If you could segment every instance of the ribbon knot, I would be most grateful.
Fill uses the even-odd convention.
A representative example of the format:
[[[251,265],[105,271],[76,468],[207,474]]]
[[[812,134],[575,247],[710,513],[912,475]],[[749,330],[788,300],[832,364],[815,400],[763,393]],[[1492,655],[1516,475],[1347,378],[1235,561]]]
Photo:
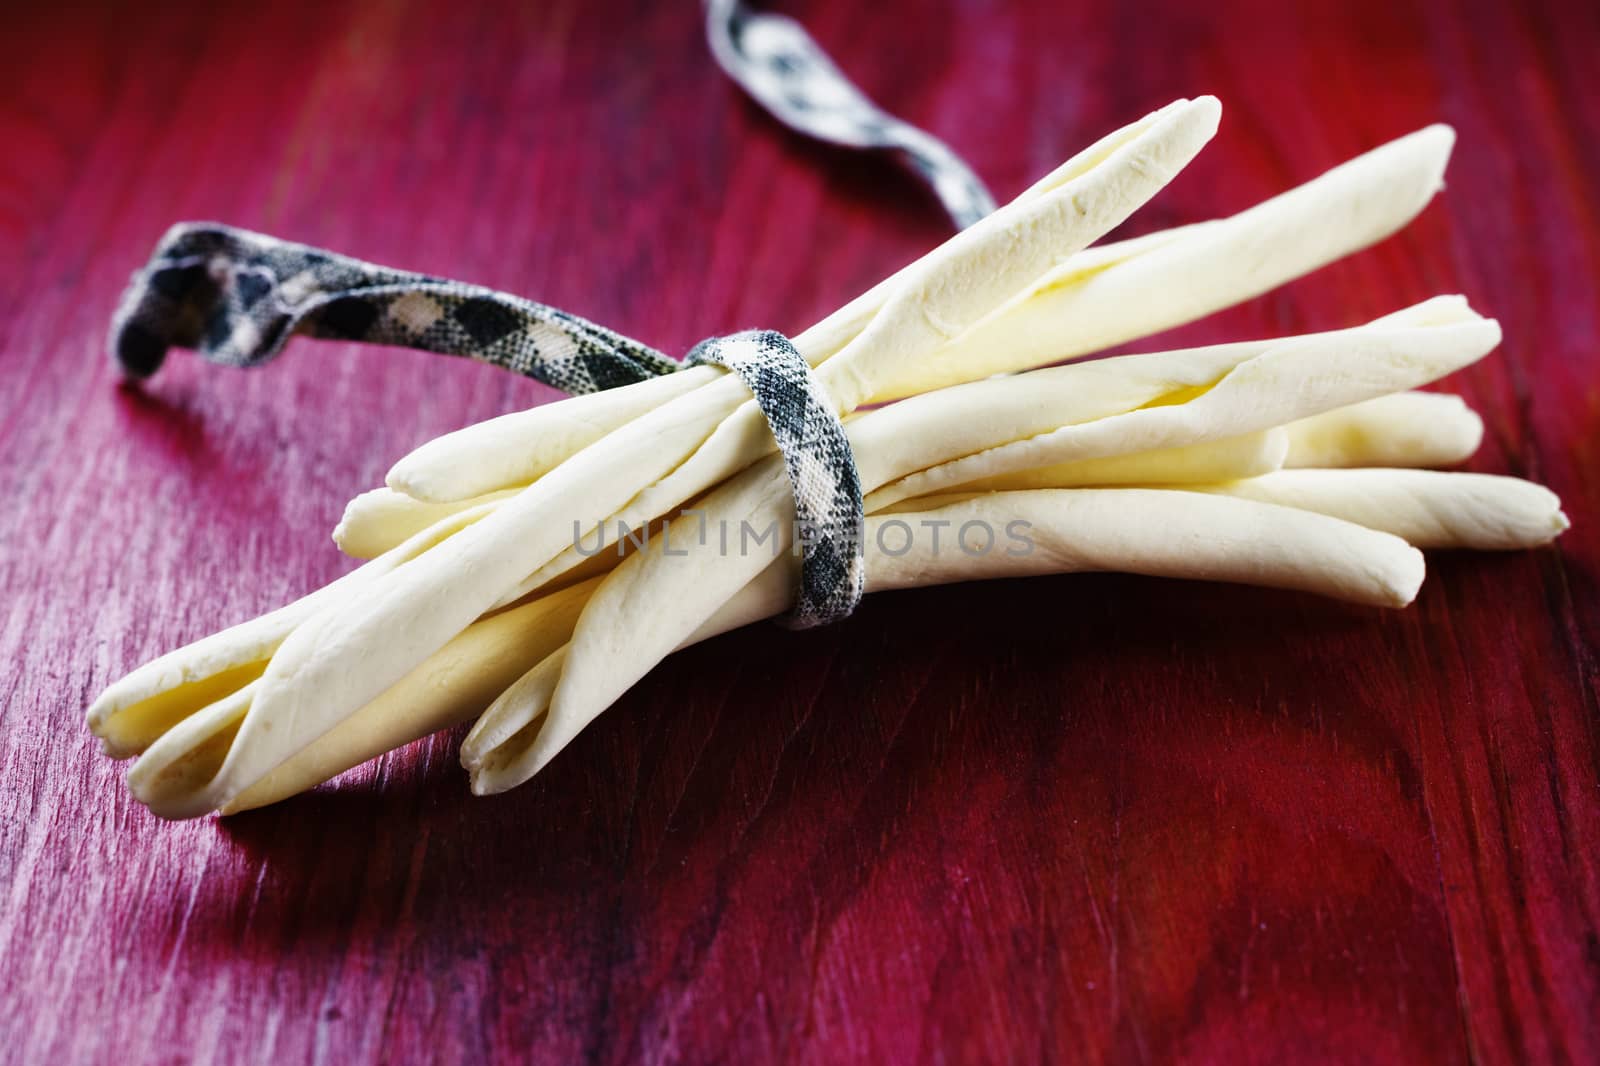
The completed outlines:
[[[807,362],[786,336],[775,331],[749,331],[708,339],[695,346],[682,363],[610,329],[552,307],[481,286],[382,267],[331,252],[215,223],[179,223],[162,238],[148,263],[134,275],[113,318],[109,344],[112,359],[131,377],[146,378],[158,370],[171,346],[195,349],[210,362],[237,367],[259,366],[276,357],[293,334],[398,346],[473,358],[531,377],[574,395],[610,389],[699,364],[719,365],[740,377],[769,423],[793,491],[802,562],[795,606],[785,622],[798,629],[836,621],[852,613],[864,590],[863,503],[859,474],[843,424]]]
[[[794,628],[807,628],[836,621],[852,613],[864,592],[865,570],[863,543],[864,502],[858,469],[844,426],[808,363],[787,337],[776,331],[753,330],[704,340],[687,355],[684,364],[707,363],[722,366],[739,376],[764,414],[782,456],[795,501],[795,534],[802,547],[801,579],[795,606],[784,622]]]

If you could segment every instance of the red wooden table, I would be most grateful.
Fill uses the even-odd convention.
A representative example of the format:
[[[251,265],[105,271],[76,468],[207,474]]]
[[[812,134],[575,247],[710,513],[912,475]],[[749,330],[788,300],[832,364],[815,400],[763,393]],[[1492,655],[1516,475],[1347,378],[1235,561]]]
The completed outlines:
[[[426,437],[554,394],[493,369],[426,355],[302,342],[264,372],[229,373],[180,354],[146,388],[117,388],[100,345],[119,288],[170,221],[208,217],[532,295],[679,352],[704,335],[759,324],[795,331],[946,235],[938,207],[890,161],[844,156],[780,132],[707,64],[693,3],[279,1],[268,4],[34,5],[8,16],[0,118],[0,888],[0,1059],[15,1061],[597,1061],[1600,1061],[1600,747],[1595,680],[1600,631],[1600,395],[1594,354],[1600,327],[1600,9],[1594,5],[1349,2],[1319,13],[1291,5],[808,2],[789,5],[877,99],[951,140],[1005,197],[1092,138],[1176,96],[1214,91],[1226,105],[1222,132],[1196,165],[1130,225],[1131,233],[1235,210],[1426,122],[1451,121],[1462,134],[1443,197],[1396,240],[1182,333],[1202,342],[1351,325],[1439,292],[1464,292],[1506,326],[1502,351],[1448,383],[1483,413],[1489,432],[1472,468],[1547,481],[1576,525],[1554,549],[1515,555],[1437,554],[1417,605],[1393,614],[1278,593],[1103,575],[885,594],[844,625],[801,635],[759,626],[674,656],[529,785],[491,801],[469,796],[452,735],[426,740],[317,793],[235,819],[164,825],[135,804],[80,722],[102,686],[157,653],[297,596],[348,567],[326,538],[345,501]]]

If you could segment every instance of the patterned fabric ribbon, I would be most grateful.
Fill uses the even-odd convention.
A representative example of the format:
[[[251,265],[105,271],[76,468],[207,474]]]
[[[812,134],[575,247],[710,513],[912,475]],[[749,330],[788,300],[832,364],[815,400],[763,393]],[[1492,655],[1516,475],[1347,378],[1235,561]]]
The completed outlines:
[[[803,357],[785,335],[775,331],[747,331],[703,341],[688,353],[685,362],[721,365],[739,376],[765,415],[784,461],[795,502],[795,536],[802,549],[802,565],[796,605],[785,621],[793,628],[809,628],[841,619],[852,613],[864,592],[865,566],[863,543],[864,503],[857,463],[841,420]]]
[[[169,346],[197,349],[207,361],[235,367],[257,366],[274,358],[292,334],[399,346],[474,358],[536,379],[572,394],[600,391],[677,370],[680,365],[663,354],[594,323],[555,308],[479,286],[381,267],[345,256],[216,223],[185,222],[170,228],[148,262],[133,278],[114,316],[111,335],[112,354],[126,375],[143,379],[157,371]]]
[[[181,223],[168,231],[145,266],[134,274],[114,316],[108,344],[113,358],[128,376],[144,379],[159,369],[170,346],[196,349],[209,362],[238,367],[258,366],[276,357],[292,335],[393,345],[473,358],[526,375],[573,394],[601,391],[700,364],[718,365],[740,376],[768,421],[793,489],[802,565],[796,604],[786,623],[798,629],[824,624],[850,615],[863,593],[865,569],[862,544],[863,500],[856,463],[841,421],[804,359],[787,338],[775,331],[751,331],[707,339],[695,347],[683,363],[577,315],[484,287],[382,267],[330,252],[215,223]]]
[[[740,0],[706,0],[706,29],[709,48],[721,68],[778,121],[813,138],[849,148],[898,151],[929,184],[958,228],[963,229],[995,210],[996,202],[980,178],[949,146],[926,131],[884,111],[853,84],[798,22],[782,15],[752,11]]]

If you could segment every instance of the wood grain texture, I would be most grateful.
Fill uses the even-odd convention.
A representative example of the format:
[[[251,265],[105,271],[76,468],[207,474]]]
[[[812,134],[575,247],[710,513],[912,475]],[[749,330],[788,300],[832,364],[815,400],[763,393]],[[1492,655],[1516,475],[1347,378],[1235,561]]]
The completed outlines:
[[[795,331],[944,236],[941,212],[892,162],[841,155],[777,131],[707,63],[691,3],[278,1],[270,4],[36,5],[9,15],[0,126],[0,995],[0,1059],[19,1062],[651,1061],[1600,1062],[1600,476],[1600,182],[1599,8],[1588,3],[1094,4],[813,0],[789,5],[871,94],[968,154],[1003,199],[1086,141],[1174,97],[1214,91],[1226,104],[1222,132],[1200,161],[1129,226],[1132,233],[1237,209],[1428,121],[1451,121],[1462,134],[1443,197],[1396,240],[1181,333],[1201,342],[1350,325],[1439,292],[1463,291],[1507,329],[1503,350],[1449,383],[1485,415],[1488,441],[1472,468],[1539,478],[1560,493],[1576,527],[1555,549],[1512,556],[1436,554],[1418,604],[1403,614],[1358,610],[1293,595],[1103,575],[876,596],[847,624],[799,635],[761,626],[695,648],[664,663],[530,785],[489,801],[469,797],[452,735],[424,741],[315,794],[231,820],[163,825],[134,804],[80,722],[102,686],[157,653],[292,598],[347,568],[326,538],[344,502],[424,438],[553,394],[490,369],[426,355],[301,342],[262,372],[230,373],[179,355],[144,389],[115,386],[101,337],[122,282],[172,220],[209,217],[538,297],[678,352],[707,334],[760,324]]]

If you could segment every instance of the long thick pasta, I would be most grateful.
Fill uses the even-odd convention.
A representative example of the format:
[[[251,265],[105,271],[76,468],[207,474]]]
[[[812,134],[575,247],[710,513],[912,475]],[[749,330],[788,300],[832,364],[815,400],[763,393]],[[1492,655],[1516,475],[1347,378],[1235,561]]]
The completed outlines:
[[[1437,297],[1356,328],[1051,366],[1181,324],[1253,296],[1389,235],[1417,214],[1439,187],[1454,133],[1438,125],[1397,140],[1241,214],[1114,243],[1093,244],[1168,183],[1214,134],[1221,108],[1207,97],[1176,102],[1100,140],[993,214],[793,339],[844,422],[865,492],[867,591],[1009,576],[1103,570],[1273,586],[1390,608],[1409,603],[1425,573],[1418,547],[1520,548],[1544,543],[1566,528],[1558,499],[1516,479],[1379,467],[1443,467],[1467,459],[1482,437],[1482,421],[1457,398],[1414,391],[1486,355],[1500,340],[1500,328],[1457,297]],[[393,465],[385,486],[352,499],[333,537],[343,551],[371,561],[292,604],[166,655],[109,687],[88,712],[108,754],[137,757],[128,785],[153,812],[176,819],[273,803],[424,734],[477,719],[461,751],[476,792],[501,791],[534,775],[606,707],[675,649],[789,609],[796,577],[793,491],[763,415],[737,376],[695,366],[632,386],[503,416],[432,440]],[[758,550],[730,549],[726,530],[758,532]],[[913,534],[922,527],[953,529],[943,548]],[[899,549],[883,539],[901,529],[914,535]],[[988,540],[981,552],[961,538],[973,530]]]
[[[1440,298],[1352,330],[1284,340],[1105,360],[1097,364],[1061,367],[935,391],[865,415],[849,425],[869,513],[909,497],[950,490],[998,474],[1073,460],[1091,460],[1226,439],[1429,382],[1482,357],[1499,341],[1499,328],[1458,301]],[[662,540],[622,562],[597,588],[578,623],[552,701],[552,714],[563,720],[590,720],[703,623],[763,567],[759,555],[722,552],[719,541],[695,540],[695,529],[707,518],[719,528],[776,528],[780,550],[790,543],[793,504],[781,466],[771,459],[728,481],[699,504],[699,512],[671,524],[681,555],[670,554]]]
[[[991,578],[1110,570],[1154,576],[1233,582],[1300,590],[1374,606],[1399,607],[1411,602],[1424,575],[1421,554],[1397,537],[1308,511],[1238,499],[1235,507],[1196,506],[1189,493],[1156,489],[1038,489],[996,493],[867,522],[868,592]],[[574,645],[567,645],[528,672],[485,712],[463,746],[462,757],[478,793],[502,792],[534,775],[604,709],[614,697],[572,698]],[[793,602],[793,560],[782,558],[759,567],[754,577],[678,639],[672,650],[782,612]],[[888,522],[900,522],[909,531],[931,521],[950,531],[945,552],[935,551],[931,541],[908,534],[902,543],[884,531]],[[970,525],[992,533],[989,550],[972,554],[951,543]],[[1002,540],[1007,529],[1015,530],[1015,547]]]

